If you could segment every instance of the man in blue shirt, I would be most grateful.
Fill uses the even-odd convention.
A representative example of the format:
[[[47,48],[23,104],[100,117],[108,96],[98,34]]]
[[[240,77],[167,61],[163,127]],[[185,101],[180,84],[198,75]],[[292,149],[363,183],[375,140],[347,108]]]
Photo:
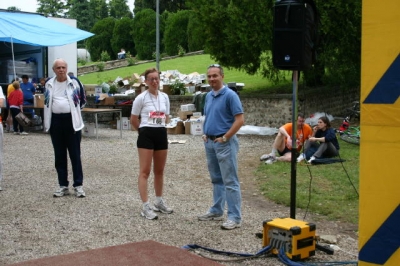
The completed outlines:
[[[24,105],[34,105],[34,95],[36,91],[35,87],[30,81],[29,83],[29,79],[28,75],[22,75],[22,82],[20,85],[20,87],[23,93],[24,97]],[[24,111],[32,114],[32,117],[33,119],[34,111],[33,109],[24,109]]]
[[[206,96],[204,111],[205,118],[204,127],[204,133],[203,137],[208,167],[213,188],[213,204],[206,214],[197,217],[200,221],[223,220],[223,216],[226,202],[227,206],[227,219],[220,228],[229,230],[237,228],[241,226],[241,194],[240,185],[238,177],[238,167],[237,156],[239,149],[239,145],[236,133],[244,123],[244,118],[242,105],[237,94],[223,83],[224,75],[223,69],[219,64],[214,64],[208,67],[207,74],[208,82],[212,89]]]

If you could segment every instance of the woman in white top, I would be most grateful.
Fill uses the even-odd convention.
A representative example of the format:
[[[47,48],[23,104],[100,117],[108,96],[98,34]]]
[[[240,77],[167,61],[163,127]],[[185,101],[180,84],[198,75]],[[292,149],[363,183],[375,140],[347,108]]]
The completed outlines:
[[[168,144],[167,135],[167,131],[165,127],[170,111],[170,102],[167,94],[158,90],[160,81],[158,69],[152,68],[145,71],[145,82],[148,86],[148,89],[137,96],[133,102],[130,121],[133,128],[138,131],[137,147],[138,151],[140,168],[138,180],[138,186],[141,199],[143,203],[141,215],[150,220],[159,218],[154,212],[155,211],[171,214],[173,210],[167,206],[162,198],[164,178],[164,170],[167,158]],[[156,199],[152,208],[150,205],[148,197],[148,180],[151,170],[152,163],[153,163],[154,185]]]

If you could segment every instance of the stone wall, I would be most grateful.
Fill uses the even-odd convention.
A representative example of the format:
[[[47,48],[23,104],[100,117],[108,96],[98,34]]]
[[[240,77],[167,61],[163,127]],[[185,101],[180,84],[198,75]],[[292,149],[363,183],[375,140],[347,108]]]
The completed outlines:
[[[292,120],[292,95],[289,94],[279,95],[269,95],[253,97],[240,96],[244,108],[245,124],[248,125],[277,127]],[[313,89],[303,90],[299,89],[298,96],[298,111],[303,113],[307,116],[316,112],[325,112],[336,117],[343,117],[345,108],[351,107],[353,101],[359,100],[360,93],[359,88],[345,91],[339,88],[323,89],[324,90]],[[180,96],[170,95],[171,111],[172,116],[176,118],[181,106],[179,105],[191,103],[193,98],[192,96]],[[123,116],[130,116],[131,105],[123,106]],[[103,117],[99,117],[99,122],[105,122],[113,120],[110,116],[105,113]],[[88,96],[88,107],[94,107],[94,97]],[[117,97],[116,100],[129,99],[133,99],[132,95],[127,97]]]

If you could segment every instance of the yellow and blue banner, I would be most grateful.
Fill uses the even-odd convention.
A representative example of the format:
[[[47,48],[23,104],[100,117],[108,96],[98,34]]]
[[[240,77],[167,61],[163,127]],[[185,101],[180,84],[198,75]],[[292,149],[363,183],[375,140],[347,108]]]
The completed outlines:
[[[362,35],[361,104],[361,112],[360,177],[359,236],[359,265],[400,265],[400,142],[400,72],[400,0],[387,0],[383,1],[369,0],[362,0]]]

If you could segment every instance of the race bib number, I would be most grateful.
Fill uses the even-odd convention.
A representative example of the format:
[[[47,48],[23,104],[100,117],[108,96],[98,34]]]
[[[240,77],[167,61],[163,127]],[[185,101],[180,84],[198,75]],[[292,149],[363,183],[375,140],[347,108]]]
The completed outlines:
[[[149,113],[148,124],[155,125],[161,125],[165,126],[166,122],[166,116],[164,112],[160,112],[154,111]]]

